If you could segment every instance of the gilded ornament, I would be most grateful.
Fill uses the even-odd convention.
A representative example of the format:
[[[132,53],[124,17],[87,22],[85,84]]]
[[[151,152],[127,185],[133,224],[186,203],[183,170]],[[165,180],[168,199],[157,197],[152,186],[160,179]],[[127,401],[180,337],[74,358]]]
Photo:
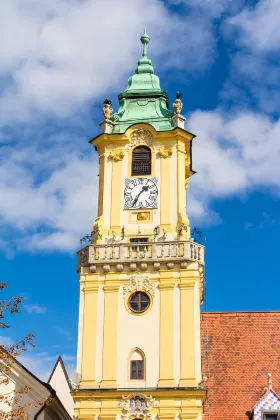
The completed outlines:
[[[148,213],[142,212],[138,213],[137,214],[137,220],[144,220],[144,221],[148,219]]]
[[[132,293],[138,291],[142,291],[147,292],[152,296],[154,296],[155,292],[155,284],[151,281],[149,279],[147,275],[143,275],[143,274],[138,273],[136,274],[131,276],[130,281],[122,286],[123,288],[123,295],[124,299],[127,295],[127,294]]]
[[[158,152],[158,156],[163,158],[167,158],[172,156],[172,149],[171,147],[167,149],[164,148],[164,146],[161,146]]]
[[[121,151],[117,152],[111,152],[109,155],[109,159],[110,159],[115,162],[117,162],[123,160],[124,156],[124,153]]]

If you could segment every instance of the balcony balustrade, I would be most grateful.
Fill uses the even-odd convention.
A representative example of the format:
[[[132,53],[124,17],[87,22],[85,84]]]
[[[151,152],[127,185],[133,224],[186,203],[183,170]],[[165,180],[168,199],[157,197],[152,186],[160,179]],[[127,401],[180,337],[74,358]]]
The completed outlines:
[[[192,241],[167,241],[163,242],[154,242],[143,244],[120,243],[89,245],[85,247],[78,252],[78,268],[82,266],[88,266],[92,264],[127,263],[135,262],[139,261],[143,262],[168,261],[196,261],[204,265],[204,246]]]

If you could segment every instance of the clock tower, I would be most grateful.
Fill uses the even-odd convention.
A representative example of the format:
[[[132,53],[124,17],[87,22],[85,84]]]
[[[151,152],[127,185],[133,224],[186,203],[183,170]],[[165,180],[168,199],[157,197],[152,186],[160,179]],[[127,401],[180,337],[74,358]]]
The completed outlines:
[[[184,129],[185,118],[181,115],[182,105],[179,93],[173,104],[174,112],[169,109],[168,94],[160,89],[160,84],[147,53],[148,36],[146,32],[141,37],[143,53],[133,76],[129,79],[127,89],[118,96],[120,107],[115,114],[108,99],[104,101],[103,115],[105,119],[101,124],[101,133],[91,141],[99,155],[99,180],[98,213],[92,229],[91,243],[78,252],[78,272],[80,276],[80,299],[77,372],[77,386],[73,395],[75,402],[75,415],[77,419],[124,420],[135,419],[152,420],[157,418],[166,420],[178,418],[198,420],[203,418],[203,404],[205,396],[201,374],[200,330],[200,307],[203,297],[204,265],[204,248],[191,238],[189,221],[186,212],[186,192],[189,177],[193,175],[191,150],[194,135]]]

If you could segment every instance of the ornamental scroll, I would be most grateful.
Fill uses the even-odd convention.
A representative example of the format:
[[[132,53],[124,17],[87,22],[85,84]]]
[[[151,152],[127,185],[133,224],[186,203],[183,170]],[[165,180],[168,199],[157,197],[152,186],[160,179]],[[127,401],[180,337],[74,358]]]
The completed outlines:
[[[150,131],[146,129],[140,128],[135,130],[134,130],[131,135],[130,142],[127,146],[128,148],[131,147],[141,145],[147,145],[151,147],[153,146],[152,139],[153,141],[153,137]]]
[[[127,396],[123,396],[121,401],[117,402],[118,407],[122,408],[122,412],[121,416],[122,420],[136,419],[147,420],[152,420],[152,415],[151,410],[152,412],[153,407],[158,407],[159,403],[151,396],[146,396],[142,394],[137,395],[135,394],[131,394]]]
[[[155,284],[149,280],[148,276],[139,273],[132,276],[129,282],[123,285],[123,295],[124,299],[126,297],[128,293],[132,293],[138,291],[142,291],[147,292],[152,296],[154,297],[155,293]]]

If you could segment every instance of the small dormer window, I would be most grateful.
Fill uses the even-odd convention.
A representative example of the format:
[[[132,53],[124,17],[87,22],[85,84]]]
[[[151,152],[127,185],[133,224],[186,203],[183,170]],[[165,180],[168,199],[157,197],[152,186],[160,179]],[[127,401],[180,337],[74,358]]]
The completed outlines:
[[[135,148],[134,149],[132,153],[132,176],[143,175],[151,175],[151,151],[149,147],[143,146],[139,146]]]

